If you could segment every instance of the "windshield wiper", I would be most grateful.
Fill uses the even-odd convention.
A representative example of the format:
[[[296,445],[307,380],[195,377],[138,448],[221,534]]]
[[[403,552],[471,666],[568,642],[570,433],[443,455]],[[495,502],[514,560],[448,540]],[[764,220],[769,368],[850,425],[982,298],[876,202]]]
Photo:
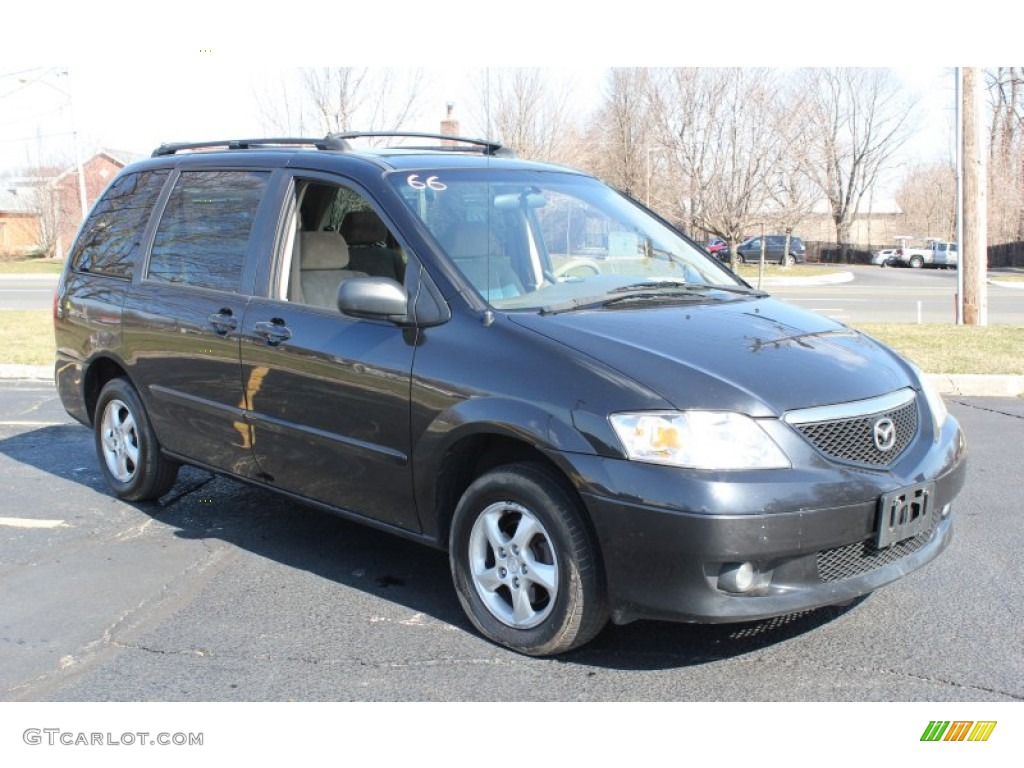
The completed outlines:
[[[631,284],[610,290],[609,293],[641,293],[650,291],[661,292],[667,289],[679,288],[688,290],[711,291],[720,291],[758,297],[765,297],[769,295],[765,292],[742,286],[734,286],[704,283],[698,283],[679,280],[657,280]]]
[[[665,279],[663,280],[653,280],[630,284],[609,290],[609,293],[629,293],[639,291],[661,290],[669,288],[696,289],[694,288],[708,288],[708,284],[690,282],[682,280]]]
[[[637,283],[615,288],[600,296],[580,297],[542,307],[540,313],[544,315],[580,310],[600,308],[629,301],[641,301],[650,300],[663,301],[669,299],[706,299],[709,292],[720,291],[758,298],[767,297],[767,293],[739,286],[727,286],[688,282],[680,280],[662,280]]]

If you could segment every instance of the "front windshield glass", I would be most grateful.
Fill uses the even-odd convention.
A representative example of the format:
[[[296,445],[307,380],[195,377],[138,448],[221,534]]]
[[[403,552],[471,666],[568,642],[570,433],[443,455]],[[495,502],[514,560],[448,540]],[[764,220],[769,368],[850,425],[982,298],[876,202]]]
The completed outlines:
[[[389,179],[410,209],[424,223],[447,256],[489,304],[498,309],[545,309],[586,305],[633,292],[658,291],[661,297],[672,291],[745,291],[745,286],[714,260],[629,200],[593,178],[569,173],[517,170],[463,169],[428,172],[395,172]]]

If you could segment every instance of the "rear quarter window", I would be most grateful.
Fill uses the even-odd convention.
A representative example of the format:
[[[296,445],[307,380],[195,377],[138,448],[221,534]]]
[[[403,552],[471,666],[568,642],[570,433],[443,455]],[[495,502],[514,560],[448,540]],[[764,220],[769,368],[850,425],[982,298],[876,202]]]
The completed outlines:
[[[70,256],[73,269],[80,272],[99,273],[129,279],[142,247],[142,237],[155,203],[168,177],[169,170],[154,170],[125,174],[115,179],[94,206]]]

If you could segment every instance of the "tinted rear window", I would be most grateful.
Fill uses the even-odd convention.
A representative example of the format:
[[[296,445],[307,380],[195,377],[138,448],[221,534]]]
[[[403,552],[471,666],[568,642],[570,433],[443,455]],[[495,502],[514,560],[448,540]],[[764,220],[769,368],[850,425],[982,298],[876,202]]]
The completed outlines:
[[[262,171],[198,171],[182,173],[175,184],[161,218],[154,241],[148,272],[148,279],[228,291],[238,291],[257,210],[270,173]]]
[[[156,170],[125,174],[114,180],[93,208],[71,255],[71,262],[75,270],[129,278],[142,246],[142,237],[154,205],[168,176],[169,170]]]

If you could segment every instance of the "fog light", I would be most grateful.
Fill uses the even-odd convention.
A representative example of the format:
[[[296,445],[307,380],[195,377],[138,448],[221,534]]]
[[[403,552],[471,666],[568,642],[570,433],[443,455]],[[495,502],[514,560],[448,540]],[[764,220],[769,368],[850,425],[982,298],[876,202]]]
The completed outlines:
[[[740,593],[746,592],[753,588],[756,583],[757,572],[751,561],[741,563],[727,563],[722,566],[718,576],[718,584],[719,588],[729,592]]]
[[[948,516],[951,512],[951,503],[946,503],[941,510],[941,517],[944,518]]]

